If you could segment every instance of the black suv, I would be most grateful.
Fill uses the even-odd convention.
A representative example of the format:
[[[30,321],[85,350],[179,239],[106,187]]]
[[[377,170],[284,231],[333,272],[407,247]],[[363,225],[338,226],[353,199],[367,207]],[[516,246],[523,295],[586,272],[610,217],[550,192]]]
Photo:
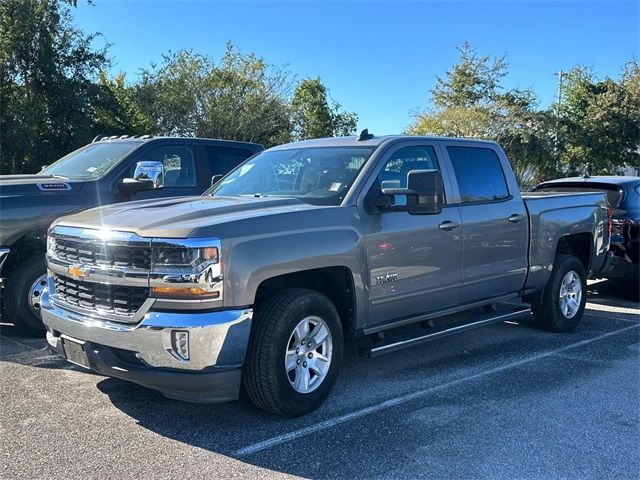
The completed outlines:
[[[34,175],[0,175],[0,286],[2,286],[3,316],[29,333],[44,333],[39,313],[39,298],[45,286],[45,268],[46,232],[52,221],[61,216],[93,207],[119,202],[164,197],[199,195],[212,185],[212,180],[228,172],[243,161],[263,149],[261,145],[243,142],[188,138],[144,136],[98,137],[91,143],[67,155]],[[103,258],[106,263],[117,259]]]
[[[542,183],[536,187],[536,191],[569,192],[589,192],[598,191],[606,194],[612,213],[610,257],[606,267],[598,276],[623,281],[625,287],[635,296],[639,296],[640,260],[640,177],[628,176],[585,176],[574,178],[565,178]]]

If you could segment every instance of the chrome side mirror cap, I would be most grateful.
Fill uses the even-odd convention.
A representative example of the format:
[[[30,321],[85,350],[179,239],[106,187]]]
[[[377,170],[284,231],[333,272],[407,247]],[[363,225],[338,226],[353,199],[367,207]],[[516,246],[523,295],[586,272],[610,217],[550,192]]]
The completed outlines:
[[[162,162],[152,161],[142,161],[137,163],[134,173],[133,180],[137,182],[149,184],[149,189],[155,189],[164,187],[164,166]]]

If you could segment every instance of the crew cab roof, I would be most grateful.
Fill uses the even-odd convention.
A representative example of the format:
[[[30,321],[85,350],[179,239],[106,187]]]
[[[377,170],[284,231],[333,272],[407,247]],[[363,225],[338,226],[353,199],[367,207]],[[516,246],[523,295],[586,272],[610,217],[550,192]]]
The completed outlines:
[[[439,141],[444,140],[451,142],[467,142],[471,141],[475,143],[490,145],[495,146],[495,142],[470,138],[454,138],[435,136],[392,135],[385,135],[381,136],[375,136],[366,140],[358,140],[358,136],[334,137],[306,140],[294,142],[272,147],[271,150],[276,150],[313,147],[355,147],[362,146],[377,147],[385,143],[395,143],[396,141],[409,140]]]

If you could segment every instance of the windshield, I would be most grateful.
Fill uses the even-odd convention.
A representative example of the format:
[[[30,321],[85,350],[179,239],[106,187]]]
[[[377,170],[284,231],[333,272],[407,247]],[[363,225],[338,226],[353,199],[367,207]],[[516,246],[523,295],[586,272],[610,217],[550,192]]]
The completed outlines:
[[[230,173],[217,185],[206,193],[215,196],[266,196],[299,198],[313,203],[327,205],[339,205],[359,171],[375,149],[370,147],[311,147],[306,148],[264,151],[238,167]]]
[[[93,179],[101,177],[124,157],[128,153],[141,144],[137,142],[111,142],[109,143],[100,143],[90,144],[72,152],[42,170],[38,175],[43,175],[60,176],[68,178],[87,179]]]

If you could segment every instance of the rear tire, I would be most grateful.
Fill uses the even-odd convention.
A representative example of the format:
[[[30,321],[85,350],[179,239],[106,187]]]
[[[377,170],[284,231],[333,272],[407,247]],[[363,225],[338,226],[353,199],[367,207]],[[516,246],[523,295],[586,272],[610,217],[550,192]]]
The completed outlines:
[[[318,408],[327,397],[337,377],[341,362],[343,349],[343,331],[339,316],[332,302],[324,295],[316,291],[304,289],[286,289],[257,307],[243,374],[243,385],[249,397],[256,406],[271,414],[287,417],[300,416]]]
[[[554,332],[568,332],[574,330],[582,318],[586,303],[587,286],[586,281],[586,275],[583,265],[576,257],[569,255],[557,255],[551,275],[542,295],[542,303],[538,305],[532,305],[532,309],[536,326],[541,329]]]
[[[39,314],[39,297],[43,288],[46,288],[46,275],[46,267],[44,256],[38,253],[17,266],[13,273],[8,279],[5,294],[6,313],[9,321],[13,323],[19,332],[32,336],[43,336],[45,327]]]

